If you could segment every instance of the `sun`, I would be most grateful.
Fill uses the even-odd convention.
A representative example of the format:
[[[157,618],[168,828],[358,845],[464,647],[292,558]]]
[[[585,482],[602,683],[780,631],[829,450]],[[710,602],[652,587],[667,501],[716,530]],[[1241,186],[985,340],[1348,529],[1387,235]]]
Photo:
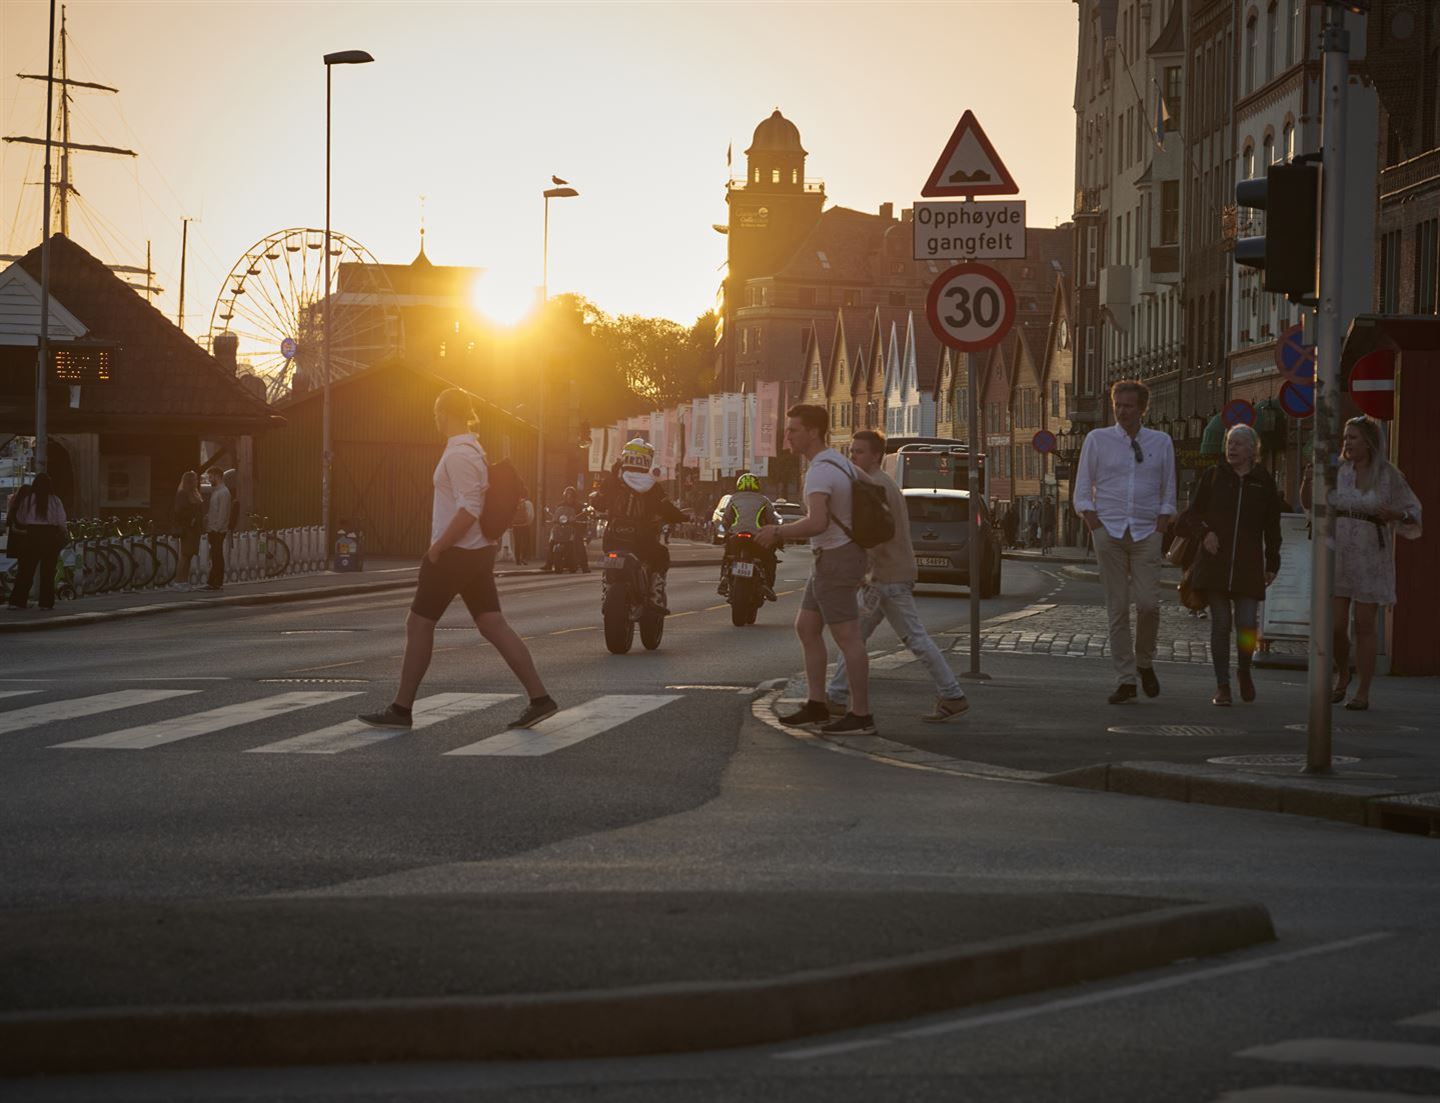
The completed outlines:
[[[509,280],[492,272],[486,272],[474,281],[471,291],[471,302],[476,311],[491,322],[504,327],[513,327],[526,320],[538,305],[538,290],[516,280]]]

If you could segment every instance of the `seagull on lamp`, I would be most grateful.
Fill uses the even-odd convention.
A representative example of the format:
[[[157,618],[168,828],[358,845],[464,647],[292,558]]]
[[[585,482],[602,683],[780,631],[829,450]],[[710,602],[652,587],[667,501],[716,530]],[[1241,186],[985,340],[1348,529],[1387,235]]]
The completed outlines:
[[[551,175],[552,182],[557,186],[563,186],[568,185],[568,181],[560,178],[555,175]]]

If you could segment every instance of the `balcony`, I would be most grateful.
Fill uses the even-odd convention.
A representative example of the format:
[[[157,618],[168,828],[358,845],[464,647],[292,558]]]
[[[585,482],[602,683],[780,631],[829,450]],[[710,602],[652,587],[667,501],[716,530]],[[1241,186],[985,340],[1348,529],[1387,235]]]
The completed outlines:
[[[1129,307],[1133,304],[1134,272],[1133,267],[1126,265],[1110,265],[1101,269],[1099,276],[1099,302],[1101,306],[1113,308]]]
[[[1141,268],[1141,285],[1161,285],[1170,286],[1178,284],[1180,276],[1179,245],[1163,245],[1150,248]]]
[[[1440,186],[1440,149],[1433,149],[1383,170],[1380,175],[1379,194],[1382,203],[1399,200],[1404,193],[1426,185]]]

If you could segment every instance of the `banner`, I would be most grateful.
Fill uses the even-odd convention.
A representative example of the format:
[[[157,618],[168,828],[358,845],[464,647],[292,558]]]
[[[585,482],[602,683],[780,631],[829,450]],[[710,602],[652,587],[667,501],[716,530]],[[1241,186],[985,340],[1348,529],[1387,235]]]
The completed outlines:
[[[685,467],[693,469],[698,468],[698,455],[694,450],[694,408],[693,403],[683,403],[677,410],[677,415],[681,437],[678,455],[683,458],[683,463]]]
[[[664,459],[664,425],[663,414],[659,412],[652,412],[648,417],[648,438],[655,452],[652,470],[658,478],[666,478],[669,471]]]
[[[710,397],[692,399],[692,408],[691,439],[687,448],[687,457],[699,460],[709,458],[710,417]]]
[[[714,465],[708,456],[701,456],[698,461],[699,471],[699,480],[702,482],[712,482],[715,478]]]
[[[707,440],[707,454],[715,471],[719,472],[724,468],[726,435],[725,428],[726,395],[711,396],[709,403],[709,426]]]
[[[768,476],[769,457],[760,457],[755,457],[752,465],[750,468],[751,473],[761,477]]]
[[[739,472],[743,459],[743,446],[744,414],[746,406],[745,396],[737,393],[724,395],[724,435],[722,465],[726,475],[734,475]]]
[[[758,404],[758,395],[752,392],[742,396],[744,404],[742,419],[742,430],[743,442],[741,464],[742,470],[753,471],[754,466],[756,437],[755,428]]]
[[[605,458],[607,439],[607,430],[603,427],[597,426],[592,428],[587,467],[589,472],[600,472],[606,469]]]
[[[757,385],[755,394],[757,405],[754,453],[755,457],[772,457],[778,454],[781,394],[780,382],[776,381],[760,381]]]
[[[623,422],[616,425],[606,429],[606,453],[604,462],[606,471],[618,460],[621,448],[628,438],[624,436]]]
[[[663,412],[664,465],[667,471],[673,476],[678,470],[682,458],[680,454],[680,436],[678,410],[673,407]]]

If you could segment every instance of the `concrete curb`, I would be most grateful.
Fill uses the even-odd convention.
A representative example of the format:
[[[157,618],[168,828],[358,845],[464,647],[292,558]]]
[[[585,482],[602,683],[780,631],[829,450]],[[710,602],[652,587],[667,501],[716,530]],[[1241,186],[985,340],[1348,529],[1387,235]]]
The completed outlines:
[[[1073,565],[1066,565],[1061,568],[1061,573],[1078,580],[1097,582],[1101,581],[1101,576],[1099,570]],[[1172,589],[1178,589],[1179,578],[1169,579],[1162,575],[1159,581],[1159,585]]]
[[[1162,762],[1134,761],[1098,764],[1044,777],[1045,783],[1193,803],[1298,815],[1440,838],[1440,793],[1408,793],[1365,780],[1328,779],[1236,773],[1211,767]]]
[[[0,1015],[0,1073],[25,1076],[165,1068],[472,1060],[538,1060],[634,1056],[767,1044],[922,1015],[1170,964],[1182,959],[1242,949],[1275,938],[1269,913],[1257,903],[1177,904],[1152,911],[892,959],[796,973],[761,981],[662,984],[609,990],[505,997],[104,1009]]]
[[[408,589],[415,585],[415,575],[406,579],[332,586],[311,587],[293,590],[184,600],[135,606],[103,611],[83,612],[29,621],[0,621],[0,634],[31,632],[83,626],[103,622],[218,607],[262,606]],[[497,577],[544,577],[549,573],[539,569],[496,571]],[[721,559],[672,563],[671,569],[698,567],[719,568]]]

